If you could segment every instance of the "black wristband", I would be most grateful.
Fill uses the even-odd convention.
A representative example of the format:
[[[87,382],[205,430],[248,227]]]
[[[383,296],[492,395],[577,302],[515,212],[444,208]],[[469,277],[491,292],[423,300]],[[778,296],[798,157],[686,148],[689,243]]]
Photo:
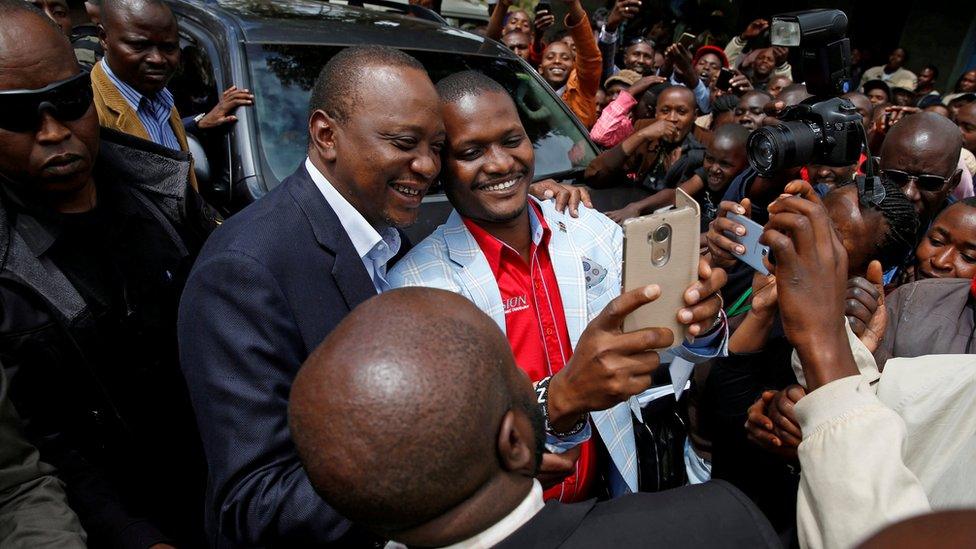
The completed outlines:
[[[553,435],[558,438],[564,438],[578,434],[586,427],[587,417],[583,416],[578,423],[573,426],[569,431],[563,432],[558,432],[554,430],[550,422],[548,406],[548,387],[551,380],[552,376],[547,376],[540,380],[535,386],[535,391],[538,405],[539,405],[544,419],[544,423],[546,432]]]

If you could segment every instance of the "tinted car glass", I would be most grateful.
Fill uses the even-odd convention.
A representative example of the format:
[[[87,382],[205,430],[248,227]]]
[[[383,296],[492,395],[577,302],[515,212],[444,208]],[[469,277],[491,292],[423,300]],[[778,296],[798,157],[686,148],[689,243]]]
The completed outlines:
[[[258,143],[264,175],[269,189],[293,172],[304,158],[307,144],[308,101],[311,89],[322,66],[342,48],[329,46],[278,44],[248,44],[246,50],[256,100],[255,107]],[[453,73],[471,69],[480,71],[502,84],[514,98],[524,125],[535,149],[537,179],[556,176],[566,176],[586,166],[596,156],[596,151],[559,101],[548,93],[541,81],[528,73],[525,66],[514,60],[484,56],[452,54],[440,52],[407,51],[424,64],[434,81]],[[396,100],[395,90],[391,90],[391,102]]]

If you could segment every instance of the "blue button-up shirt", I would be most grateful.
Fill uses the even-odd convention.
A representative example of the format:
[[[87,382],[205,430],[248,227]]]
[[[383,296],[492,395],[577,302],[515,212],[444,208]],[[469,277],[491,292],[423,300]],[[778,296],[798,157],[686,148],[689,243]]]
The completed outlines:
[[[104,58],[101,62],[108,77],[134,111],[153,142],[172,149],[181,150],[180,144],[170,124],[170,119],[174,104],[173,94],[165,87],[153,97],[143,95],[132,87],[118,78],[111,69]]]

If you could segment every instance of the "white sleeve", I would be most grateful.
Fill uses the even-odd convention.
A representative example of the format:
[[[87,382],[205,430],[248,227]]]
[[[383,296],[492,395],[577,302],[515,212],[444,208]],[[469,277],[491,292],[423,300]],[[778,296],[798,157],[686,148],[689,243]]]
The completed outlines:
[[[877,377],[868,372],[834,381],[813,391],[796,404],[796,414],[804,436],[798,450],[802,470],[797,507],[797,520],[800,545],[805,548],[851,547],[884,526],[907,517],[928,512],[930,504],[920,481],[904,462],[902,452],[906,438],[906,424],[898,414],[879,400],[875,392]]]

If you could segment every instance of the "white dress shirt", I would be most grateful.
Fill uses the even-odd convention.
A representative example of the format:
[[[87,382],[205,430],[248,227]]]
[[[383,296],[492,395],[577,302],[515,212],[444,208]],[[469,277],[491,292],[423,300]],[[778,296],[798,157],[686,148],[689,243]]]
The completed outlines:
[[[362,214],[346,200],[314,165],[309,158],[306,158],[305,166],[313,182],[320,191],[335,213],[357,252],[378,293],[389,289],[386,279],[387,262],[398,253],[401,243],[398,231],[392,227],[381,228],[382,234],[365,219]]]
[[[509,537],[537,514],[544,507],[543,492],[541,485],[537,480],[533,480],[533,485],[528,495],[516,508],[494,525],[470,538],[443,548],[444,549],[489,549]],[[383,549],[405,549],[405,546],[397,542],[388,542]]]
[[[921,357],[888,359],[882,374],[878,372],[873,356],[847,327],[848,335],[860,374],[833,381],[804,396],[794,407],[804,437],[797,451],[802,468],[798,497],[797,514],[800,547],[813,549],[853,547],[878,530],[901,519],[938,510],[976,507],[976,355],[932,355]],[[794,368],[800,366],[794,353]]]

